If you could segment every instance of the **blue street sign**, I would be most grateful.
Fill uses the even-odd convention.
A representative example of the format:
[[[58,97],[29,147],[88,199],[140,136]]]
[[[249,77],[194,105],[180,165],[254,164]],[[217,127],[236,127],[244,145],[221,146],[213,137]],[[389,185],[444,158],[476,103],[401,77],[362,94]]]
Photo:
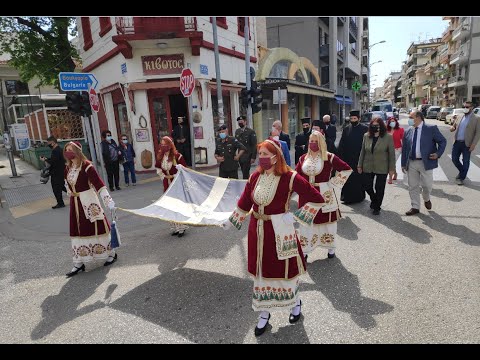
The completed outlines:
[[[90,73],[61,72],[59,74],[60,86],[61,90],[66,91],[89,91],[89,84],[92,88],[96,88],[98,82],[94,75]]]
[[[201,63],[200,68],[200,73],[203,75],[208,75],[208,66],[206,65],[202,65]]]
[[[123,74],[127,73],[127,67],[126,63],[122,63],[124,64],[121,64],[121,70],[122,74]]]

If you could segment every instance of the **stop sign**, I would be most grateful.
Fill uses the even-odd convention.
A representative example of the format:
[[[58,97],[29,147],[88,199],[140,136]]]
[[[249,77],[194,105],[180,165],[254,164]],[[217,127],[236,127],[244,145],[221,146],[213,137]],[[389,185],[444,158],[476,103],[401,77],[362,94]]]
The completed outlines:
[[[182,93],[184,97],[189,97],[192,95],[195,85],[195,79],[193,74],[191,70],[187,68],[183,68],[180,78],[180,90]]]
[[[99,99],[96,92],[94,88],[90,88],[89,93],[89,98],[91,107],[93,111],[98,112],[100,107]]]

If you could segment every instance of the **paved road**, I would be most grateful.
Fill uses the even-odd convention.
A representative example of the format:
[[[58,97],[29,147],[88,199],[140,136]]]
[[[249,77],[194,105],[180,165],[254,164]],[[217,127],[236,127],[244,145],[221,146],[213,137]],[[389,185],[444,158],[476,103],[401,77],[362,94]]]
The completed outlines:
[[[332,343],[478,343],[480,339],[480,264],[480,223],[479,219],[480,183],[468,181],[465,186],[457,186],[453,181],[456,174],[450,163],[451,140],[440,162],[441,168],[449,181],[435,180],[431,212],[422,209],[420,216],[406,217],[403,213],[410,208],[408,193],[402,182],[388,186],[381,216],[370,215],[369,202],[341,207],[344,218],[339,222],[338,258],[326,259],[326,251],[319,250],[309,258],[308,274],[301,288],[304,314],[303,320],[293,326],[288,323],[288,313],[273,313],[269,330],[258,339],[252,335],[257,316],[251,309],[252,281],[246,271],[246,229],[226,232],[216,228],[190,228],[184,238],[170,237],[168,223],[123,213],[118,221],[123,243],[117,264],[105,269],[101,263],[88,267],[87,272],[68,280],[63,276],[71,267],[68,233],[68,209],[35,211],[13,215],[6,206],[0,212],[0,343],[32,343],[98,343]],[[127,208],[140,208],[153,202],[162,194],[160,182],[151,181],[113,194],[118,205]],[[433,120],[426,121],[437,123],[446,136],[449,128]]]

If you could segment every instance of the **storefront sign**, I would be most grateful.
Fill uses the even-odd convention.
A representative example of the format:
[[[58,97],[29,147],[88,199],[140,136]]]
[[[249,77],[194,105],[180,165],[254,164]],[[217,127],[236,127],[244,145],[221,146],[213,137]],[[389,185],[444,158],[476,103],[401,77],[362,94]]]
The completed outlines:
[[[141,57],[142,61],[143,73],[145,75],[151,75],[174,74],[180,74],[184,66],[184,54],[175,54],[173,55],[166,55],[144,56]]]

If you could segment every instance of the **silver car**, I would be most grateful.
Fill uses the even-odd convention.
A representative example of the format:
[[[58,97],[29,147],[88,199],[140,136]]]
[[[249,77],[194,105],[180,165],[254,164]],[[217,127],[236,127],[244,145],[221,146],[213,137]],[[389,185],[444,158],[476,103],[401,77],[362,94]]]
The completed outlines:
[[[430,106],[427,111],[426,119],[436,119],[437,117],[437,115],[441,108],[438,106]]]

